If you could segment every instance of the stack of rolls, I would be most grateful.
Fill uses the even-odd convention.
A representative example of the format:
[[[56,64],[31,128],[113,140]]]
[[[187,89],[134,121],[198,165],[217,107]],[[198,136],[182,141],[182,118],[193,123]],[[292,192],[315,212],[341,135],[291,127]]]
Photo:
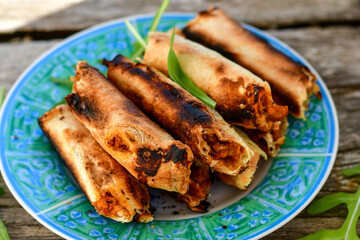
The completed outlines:
[[[216,101],[216,109],[209,107],[169,78],[167,61],[170,45],[170,33],[150,32],[148,45],[142,63],[134,63],[121,54],[112,59],[102,61],[108,68],[106,77],[83,60],[77,64],[72,93],[65,97],[67,104],[58,106],[43,115],[39,120],[39,124],[66,163],[93,206],[100,214],[121,222],[148,222],[153,220],[148,187],[158,188],[168,192],[178,201],[182,202],[193,211],[206,212],[209,205],[207,200],[214,176],[219,180],[240,190],[246,190],[253,178],[260,159],[276,155],[285,139],[288,110],[295,116],[303,119],[310,94],[319,92],[313,76],[307,68],[300,66],[262,40],[255,37],[225,15],[221,10],[211,8],[195,17],[175,38],[173,47],[182,69],[195,85]],[[224,41],[227,31],[232,31],[236,40]],[[296,90],[285,90],[285,84],[296,84]],[[255,64],[260,59],[265,59],[261,67]],[[184,36],[200,43],[195,43]]]

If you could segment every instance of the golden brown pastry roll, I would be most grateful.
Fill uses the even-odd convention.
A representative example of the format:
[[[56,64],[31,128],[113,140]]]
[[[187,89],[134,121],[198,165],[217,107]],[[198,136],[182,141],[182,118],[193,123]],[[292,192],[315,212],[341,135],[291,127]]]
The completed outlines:
[[[48,136],[60,155],[67,165],[75,177],[83,191],[86,195],[99,214],[121,222],[129,222],[133,221],[144,222],[148,222],[154,220],[149,210],[150,199],[147,188],[135,179],[118,163],[108,154],[102,148],[95,140],[87,129],[76,118],[72,113],[69,107],[65,105],[60,105],[46,113],[39,119],[39,123],[44,133]]]
[[[146,184],[151,187],[182,193],[187,193],[190,181],[190,169],[193,159],[193,155],[189,147],[181,142],[176,140],[146,116],[96,69],[90,66],[85,62],[79,62],[77,66],[76,75],[74,79],[73,93],[66,97],[66,101],[79,121],[87,127],[92,135],[103,148],[135,177],[142,183]]]
[[[221,116],[213,109],[204,104],[163,74],[154,68],[141,64],[135,64],[122,55],[118,55],[112,62],[104,61],[108,68],[107,76],[109,80],[151,118],[159,124],[176,138],[189,145],[195,156],[214,170],[232,175],[237,174],[240,170],[246,166],[247,162],[253,154],[252,152],[231,126],[223,120]]]
[[[210,205],[210,203],[206,201],[209,195],[210,188],[213,182],[213,179],[211,175],[211,170],[208,166],[197,160],[195,160],[191,167],[191,173],[190,177],[191,181],[189,187],[189,191],[184,194],[172,194],[176,200],[182,202],[190,209],[197,212],[207,212],[207,209]]]
[[[189,22],[183,31],[187,38],[200,43],[219,52],[224,56],[238,63],[269,83],[274,94],[289,107],[289,111],[296,117],[301,118],[305,118],[305,112],[308,108],[309,97],[314,93],[320,95],[319,88],[316,84],[316,76],[312,74],[308,68],[288,57],[273,47],[266,41],[258,37],[227,16],[222,10],[212,7],[206,11],[200,12],[197,17]]]
[[[241,131],[237,128],[235,128],[236,130],[243,139],[247,142],[250,147],[254,152],[254,155],[248,163],[247,167],[241,172],[237,175],[235,176],[228,175],[216,172],[215,174],[216,178],[225,183],[226,184],[233,186],[241,190],[246,190],[252,181],[257,168],[258,162],[259,161],[261,157],[266,159],[267,157],[265,153]]]
[[[275,134],[272,132],[283,133],[283,128],[287,127],[287,107],[278,105],[273,101],[271,91],[269,84],[239,65],[227,59],[216,52],[184,38],[180,36],[175,36],[173,48],[178,58],[182,69],[193,82],[213,99],[217,103],[216,108],[225,119],[230,122],[248,129],[256,131],[261,141],[265,142],[264,150],[271,155],[275,155],[279,149],[273,142],[282,144],[284,138],[280,139],[275,139]],[[170,35],[166,33],[154,32],[150,34],[149,42],[144,57],[144,63],[157,68],[168,75],[167,59],[170,43]]]

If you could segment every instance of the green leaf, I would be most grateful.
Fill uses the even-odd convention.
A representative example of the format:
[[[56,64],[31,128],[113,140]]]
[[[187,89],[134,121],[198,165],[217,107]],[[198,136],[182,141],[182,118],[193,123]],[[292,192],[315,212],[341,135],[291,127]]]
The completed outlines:
[[[0,89],[0,110],[2,106],[5,98],[5,88],[3,85]]]
[[[183,71],[181,68],[180,64],[176,55],[173,49],[173,45],[175,33],[175,27],[172,33],[170,44],[170,47],[168,55],[168,70],[170,78],[175,82],[194,96],[203,102],[207,105],[213,108],[217,107],[216,106],[216,102],[208,96],[192,82],[189,78]]]
[[[300,240],[345,240],[343,237],[342,233],[336,230],[321,230],[317,232],[304,237],[299,239]],[[355,237],[354,239],[356,239]]]
[[[3,222],[0,220],[0,239],[3,240],[10,240],[10,238],[8,234],[7,230]]]
[[[150,27],[149,32],[157,30],[160,20],[163,14],[169,5],[170,4],[170,0],[164,0],[160,6],[154,17]],[[145,47],[144,48],[143,43],[140,42],[141,40],[133,44],[134,51],[133,52],[129,58],[129,59],[133,61],[135,60],[143,54],[146,48],[146,46]],[[129,27],[126,23],[126,25],[133,34],[132,30],[134,30],[137,32],[135,28],[130,24]],[[145,46],[148,41],[149,37],[148,34],[143,41],[145,42]],[[141,35],[139,34],[138,34],[139,36]],[[134,36],[136,38],[135,34]]]
[[[316,214],[324,212],[329,210],[335,207],[352,199],[352,194],[347,193],[343,193],[339,193],[331,194],[323,197],[323,198],[317,200],[311,204],[307,211],[310,214]]]
[[[328,195],[312,203],[308,209],[308,213],[313,214],[324,212],[337,206],[341,204],[346,204],[348,210],[348,214],[341,228],[334,230],[321,230],[300,239],[303,240],[359,240],[356,230],[356,225],[358,220],[360,216],[360,188],[354,193],[337,193]],[[360,173],[360,168],[358,166],[343,171],[345,176],[352,176]]]
[[[66,87],[70,87],[71,89],[73,86],[73,82],[69,79],[71,78],[66,78],[62,79],[58,78],[50,77],[50,80],[55,83],[62,85]],[[65,99],[62,99],[62,100],[55,104],[53,107],[55,107],[62,104],[66,104],[66,103]]]
[[[73,83],[74,82],[71,82],[70,78],[65,78],[65,79],[50,77],[50,80],[55,83],[69,87],[71,87],[72,89]]]
[[[342,173],[344,176],[349,177],[355,175],[360,174],[360,165],[357,166],[343,170]]]
[[[1,186],[0,188],[0,196],[4,194],[5,192],[5,191]]]

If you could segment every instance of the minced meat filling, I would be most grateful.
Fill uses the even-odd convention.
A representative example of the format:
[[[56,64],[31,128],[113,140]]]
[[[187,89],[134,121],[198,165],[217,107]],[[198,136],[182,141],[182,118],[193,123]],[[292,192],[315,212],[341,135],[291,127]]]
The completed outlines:
[[[218,138],[215,134],[211,135],[203,134],[203,139],[206,141],[210,148],[210,150],[209,154],[214,158],[218,160],[237,161],[239,158],[239,156],[243,151],[242,147],[238,144],[233,142],[221,141]]]
[[[109,216],[114,216],[114,217],[118,216],[118,212],[119,212],[123,213],[121,214],[124,218],[128,218],[131,216],[130,215],[126,209],[120,205],[117,199],[108,191],[101,193],[102,197],[101,199],[93,203],[93,205],[99,213],[100,215]]]
[[[125,141],[118,135],[113,135],[111,139],[107,141],[107,144],[113,148],[114,149],[122,151],[128,151],[129,149],[129,147]]]
[[[191,167],[191,177],[190,175],[191,182],[189,188],[189,190],[187,194],[190,195],[194,202],[195,201],[201,201],[205,199],[209,191],[211,184],[211,179],[209,171],[207,167],[203,167],[195,165],[194,163]]]

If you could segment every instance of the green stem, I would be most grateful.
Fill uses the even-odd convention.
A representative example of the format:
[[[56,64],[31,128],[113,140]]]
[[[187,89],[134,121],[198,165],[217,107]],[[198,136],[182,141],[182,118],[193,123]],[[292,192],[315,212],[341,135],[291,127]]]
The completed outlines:
[[[0,109],[4,101],[5,97],[5,88],[3,85],[0,89]]]
[[[161,18],[163,14],[169,5],[170,4],[170,0],[164,0],[161,4],[159,8],[154,17],[153,21],[149,30],[150,32],[152,31],[156,31]]]
[[[133,34],[136,39],[141,45],[145,50],[147,47],[147,45],[145,41],[138,32],[130,23],[127,19],[125,22],[125,23],[128,28],[132,34]]]
[[[55,83],[68,86],[71,87],[73,86],[73,84],[70,80],[69,78],[63,79],[56,78],[52,77],[50,77],[50,80]]]

